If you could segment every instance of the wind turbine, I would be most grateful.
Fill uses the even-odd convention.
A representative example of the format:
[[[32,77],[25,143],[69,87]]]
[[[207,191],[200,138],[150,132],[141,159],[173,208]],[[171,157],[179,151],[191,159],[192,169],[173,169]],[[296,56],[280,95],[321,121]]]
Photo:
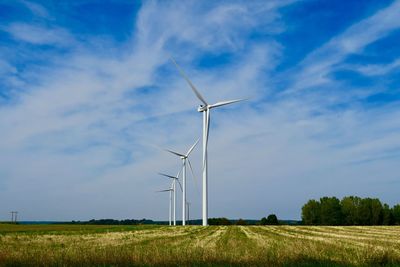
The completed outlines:
[[[194,175],[192,166],[189,159],[188,158],[189,155],[193,150],[199,141],[199,138],[189,149],[186,154],[179,153],[168,149],[164,149],[167,151],[175,155],[180,157],[182,160],[182,195],[183,193],[182,200],[182,225],[186,225],[186,164],[188,163],[192,174],[194,179]]]
[[[172,192],[174,191],[173,186],[173,184],[171,184],[171,187],[169,189],[156,191],[157,192],[169,192],[169,226],[171,226],[171,214],[172,198]]]
[[[208,157],[207,152],[209,132],[210,120],[210,109],[242,101],[247,99],[240,99],[224,101],[218,102],[214,104],[208,104],[204,98],[199,92],[183,71],[171,56],[171,60],[174,64],[182,76],[186,81],[189,85],[196,96],[202,103],[198,108],[198,112],[203,112],[203,167],[202,171],[203,183],[203,197],[202,202],[203,206],[202,213],[202,225],[207,227],[208,223],[208,167],[207,169],[208,161]]]
[[[167,174],[161,173],[158,174],[172,179],[173,179],[170,190],[170,198],[173,191],[173,223],[175,227],[176,225],[176,182],[177,180],[182,192],[182,186],[179,181],[179,176],[181,171],[180,170],[176,177]],[[160,192],[164,192],[169,190],[163,190]],[[171,198],[170,200],[170,207],[171,205]]]

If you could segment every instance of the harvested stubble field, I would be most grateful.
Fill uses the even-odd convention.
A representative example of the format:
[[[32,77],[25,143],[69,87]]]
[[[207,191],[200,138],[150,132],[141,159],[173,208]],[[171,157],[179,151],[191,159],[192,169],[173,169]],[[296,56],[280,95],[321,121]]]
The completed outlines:
[[[217,266],[382,266],[400,266],[400,226],[352,227],[279,226],[212,226],[208,227],[194,226],[179,227],[157,226],[98,226],[76,225],[0,225],[0,266]]]

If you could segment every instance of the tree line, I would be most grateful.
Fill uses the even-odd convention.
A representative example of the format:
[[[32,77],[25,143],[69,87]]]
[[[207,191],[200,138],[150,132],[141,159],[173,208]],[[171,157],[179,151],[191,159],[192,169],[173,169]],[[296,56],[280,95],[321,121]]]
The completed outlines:
[[[145,219],[138,220],[132,219],[119,220],[111,219],[91,219],[93,220],[85,221],[78,221],[66,222],[62,222],[62,224],[76,224],[95,225],[136,225],[151,224],[155,224],[155,222],[151,220]]]
[[[254,220],[246,220],[242,219],[236,220],[230,220],[224,217],[218,218],[209,218],[208,221],[209,225],[279,225],[280,223],[278,220],[277,216],[275,214],[271,214],[266,217],[262,217],[260,221]]]
[[[376,198],[362,198],[355,196],[346,196],[340,200],[335,197],[323,197],[318,200],[312,199],[307,202],[302,208],[302,223],[306,225],[400,225],[400,204],[395,205],[392,207]]]
[[[91,219],[93,220],[85,221],[58,222],[54,224],[73,224],[96,225],[139,225],[148,224],[167,225],[169,221],[155,221],[147,219],[136,220],[134,219],[117,220],[113,219]],[[230,220],[224,217],[216,218],[209,218],[208,221],[209,225],[276,225],[280,224],[275,214],[271,214],[266,217],[264,217],[260,220],[246,220],[242,219],[234,220]],[[189,225],[201,225],[203,220],[190,220],[186,222]],[[182,223],[178,219],[177,224],[179,225]]]

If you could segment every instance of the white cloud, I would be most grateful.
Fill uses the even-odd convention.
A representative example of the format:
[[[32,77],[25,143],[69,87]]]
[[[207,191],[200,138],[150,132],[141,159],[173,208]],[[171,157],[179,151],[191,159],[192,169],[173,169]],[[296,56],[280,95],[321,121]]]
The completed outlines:
[[[41,26],[28,24],[29,23],[13,23],[7,27],[3,27],[3,30],[7,32],[13,36],[17,40],[27,42],[36,45],[47,45],[66,46],[70,46],[74,41],[71,35],[65,29],[54,27],[50,28],[46,28]]]
[[[400,28],[400,20],[398,19],[400,15],[400,2],[396,1],[387,7],[373,15],[353,25],[347,29],[341,34],[333,38],[328,42],[308,55],[300,64],[300,66],[295,75],[296,76],[295,83],[291,90],[296,90],[321,86],[330,82],[330,78],[328,76],[335,64],[342,62],[348,55],[361,52],[368,45],[388,35],[394,30]]]
[[[358,65],[354,65],[346,66],[346,67],[361,73],[368,76],[378,76],[387,74],[399,68],[400,66],[400,59],[399,59],[387,64],[374,64]]]
[[[39,17],[45,18],[49,18],[50,16],[47,10],[42,6],[36,3],[30,1],[26,1],[22,0],[23,1],[19,1],[24,5],[35,15]]]
[[[260,27],[260,31],[268,33],[276,33],[281,29],[281,25],[275,23],[278,18],[277,9],[294,1],[272,1],[267,5],[255,1],[246,5],[233,3],[217,4],[194,2],[189,2],[184,5],[177,2],[148,2],[143,8],[138,18],[138,30],[142,41],[149,43],[160,44],[167,40],[177,45],[181,54],[188,53],[187,47],[192,47],[191,51],[199,49],[214,52],[220,51],[222,49],[229,51],[234,51],[243,47],[243,38],[262,21],[268,27]],[[193,12],[193,10],[198,10],[198,12]],[[153,19],[157,16],[157,20]]]

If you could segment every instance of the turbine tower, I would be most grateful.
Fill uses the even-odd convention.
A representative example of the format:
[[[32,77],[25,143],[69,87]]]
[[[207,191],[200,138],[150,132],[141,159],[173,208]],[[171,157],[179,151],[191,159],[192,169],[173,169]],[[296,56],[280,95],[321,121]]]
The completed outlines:
[[[190,207],[191,203],[189,202],[186,203],[187,209],[187,218],[190,225],[190,215],[189,210],[190,212]]]
[[[186,167],[187,163],[188,163],[194,179],[194,175],[192,167],[192,166],[189,159],[188,158],[189,155],[193,150],[199,141],[199,138],[189,149],[186,154],[179,153],[171,150],[165,149],[167,151],[175,155],[180,157],[182,161],[182,195],[183,193],[182,200],[182,225],[186,225]]]
[[[198,112],[203,112],[203,166],[202,170],[203,184],[202,189],[203,187],[202,212],[202,225],[207,227],[208,223],[208,156],[207,152],[210,122],[210,109],[234,103],[247,99],[240,99],[224,101],[218,102],[214,104],[208,104],[203,97],[196,88],[176,62],[171,56],[171,60],[174,64],[182,76],[186,81],[189,85],[196,96],[202,103],[198,108]]]
[[[177,181],[181,189],[182,192],[182,186],[179,181],[180,170],[177,175],[178,176],[172,176],[167,174],[161,173],[158,174],[172,179],[173,179],[170,190],[163,190],[159,192],[171,191],[170,192],[170,193],[173,192],[173,213],[172,211],[173,223],[175,227],[176,225],[176,183]]]

